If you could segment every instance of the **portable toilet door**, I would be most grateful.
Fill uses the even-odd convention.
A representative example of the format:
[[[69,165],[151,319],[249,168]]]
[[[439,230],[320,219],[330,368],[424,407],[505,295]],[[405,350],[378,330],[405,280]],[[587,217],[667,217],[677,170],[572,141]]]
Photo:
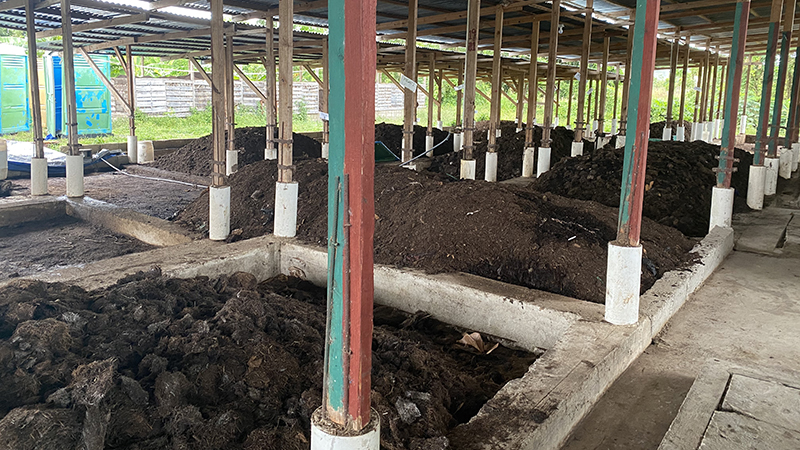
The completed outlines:
[[[2,54],[0,58],[0,134],[8,134],[30,130],[29,93],[27,66],[27,57],[23,55],[12,55]]]
[[[84,136],[92,136],[112,134],[112,126],[110,93],[85,59],[80,55],[76,55],[74,60],[75,70],[75,78],[76,104],[78,123],[78,134]],[[54,136],[66,135],[66,118],[63,107],[66,103],[63,88],[63,68],[60,56],[52,55],[45,58],[45,79],[47,90],[47,124],[48,132]],[[92,59],[106,77],[110,79],[110,58],[106,55],[93,55]]]
[[[57,138],[61,133],[63,121],[62,112],[62,104],[63,100],[62,89],[62,73],[60,56],[49,55],[44,58],[44,64],[45,68],[44,73],[46,96],[45,102],[46,106],[46,125],[47,133]]]

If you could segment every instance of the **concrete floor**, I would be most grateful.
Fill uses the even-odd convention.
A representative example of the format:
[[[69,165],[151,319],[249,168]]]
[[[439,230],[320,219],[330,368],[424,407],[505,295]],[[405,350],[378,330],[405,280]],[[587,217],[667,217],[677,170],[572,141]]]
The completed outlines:
[[[735,251],[706,283],[668,323],[652,344],[611,387],[574,431],[562,450],[657,449],[692,384],[705,363],[712,357],[750,367],[793,371],[800,375],[800,258],[771,256]]]

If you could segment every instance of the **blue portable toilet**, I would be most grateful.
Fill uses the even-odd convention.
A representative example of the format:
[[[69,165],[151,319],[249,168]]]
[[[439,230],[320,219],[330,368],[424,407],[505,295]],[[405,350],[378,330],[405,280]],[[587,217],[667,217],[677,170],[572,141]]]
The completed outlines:
[[[112,134],[111,102],[110,93],[85,59],[81,55],[76,55],[74,62],[75,67],[76,101],[78,124],[78,134],[84,136],[92,136]],[[47,96],[47,131],[54,136],[64,135],[66,131],[66,117],[63,110],[65,102],[63,88],[63,69],[60,56],[50,55],[45,58],[45,80]],[[92,59],[106,77],[110,79],[110,60],[108,55],[93,55]]]
[[[30,131],[29,93],[27,57],[21,48],[4,45],[0,48],[0,134],[8,134],[26,131]]]

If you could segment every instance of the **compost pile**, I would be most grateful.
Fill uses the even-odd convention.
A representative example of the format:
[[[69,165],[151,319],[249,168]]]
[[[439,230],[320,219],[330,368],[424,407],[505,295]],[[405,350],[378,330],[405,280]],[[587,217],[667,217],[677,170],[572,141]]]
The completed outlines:
[[[688,236],[704,236],[708,231],[712,188],[715,184],[715,174],[712,169],[718,165],[719,146],[700,141],[686,142],[650,141],[648,147],[643,215],[660,223],[676,228]],[[533,183],[533,188],[543,192],[549,192],[576,199],[591,200],[610,206],[619,206],[620,198],[624,149],[615,149],[610,144],[592,154],[565,160],[554,166]],[[745,211],[749,168],[754,157],[746,151],[735,149],[735,157],[741,161],[735,164],[739,171],[733,173],[732,186],[735,190],[735,207],[737,211]]]
[[[416,172],[394,166],[377,166],[375,177],[376,222],[375,237],[375,262],[382,264],[416,268],[432,272],[465,272],[510,283],[596,302],[604,302],[607,244],[616,238],[617,210],[601,205],[496,183],[452,181],[442,175]],[[246,238],[271,233],[276,167],[268,162],[258,162],[231,176],[231,226],[236,236]],[[322,246],[327,245],[327,166],[323,161],[310,160],[297,163],[296,177],[299,181],[298,238]],[[689,251],[693,244],[676,230],[645,219],[643,226],[643,244],[647,256],[643,270],[642,289],[646,290],[666,271],[684,267],[692,261]],[[205,193],[179,216],[179,221],[202,232],[208,219],[208,199]]]
[[[211,134],[197,139],[174,152],[157,158],[150,166],[161,169],[201,176],[210,176],[212,172],[213,143]],[[238,158],[239,168],[264,159],[264,152],[266,144],[266,129],[262,127],[248,127],[235,130],[235,147],[240,150]],[[321,157],[321,144],[315,140],[301,134],[293,133],[293,155],[294,159],[315,158]]]
[[[517,133],[515,123],[510,121],[501,123],[502,134],[497,140],[498,163],[497,174],[497,180],[502,181],[522,176],[522,163],[525,147],[525,129]],[[555,164],[562,159],[571,156],[571,146],[574,139],[574,131],[561,127],[555,127],[551,133],[551,164]],[[434,157],[427,171],[444,174],[457,180],[460,175],[460,161],[463,156],[462,151]],[[476,131],[474,135],[477,140],[473,150],[473,154],[476,161],[476,179],[485,179],[485,155],[488,150],[488,143],[486,131]],[[534,126],[534,144],[538,147],[541,143],[542,127]],[[591,153],[594,144],[584,139],[584,153]],[[537,153],[534,158],[539,158]]]
[[[397,156],[401,157],[403,134],[403,126],[389,123],[380,123],[375,125],[375,142],[380,141]],[[426,146],[427,127],[414,126],[413,149],[414,156],[424,153]],[[452,138],[447,132],[433,127],[434,146],[446,140],[450,143],[446,143],[436,150],[435,155],[452,151]]]
[[[107,289],[89,292],[73,286],[32,281],[16,281],[0,294],[0,448],[17,450],[104,449],[231,449],[276,450],[309,449],[310,415],[321,403],[326,305],[324,290],[297,279],[281,277],[258,284],[252,274],[238,273],[217,279],[165,279],[157,269],[124,278]],[[446,448],[448,430],[468,420],[505,383],[524,374],[536,355],[500,347],[487,356],[457,342],[463,333],[424,314],[409,315],[380,306],[375,311],[375,329],[373,338],[372,403],[381,418],[381,445],[385,450]]]
[[[659,122],[654,122],[650,123],[650,138],[655,139],[661,139],[663,134],[663,130],[666,124],[664,120]],[[692,123],[684,120],[683,125],[685,128],[685,136],[687,140],[691,135]],[[680,125],[678,120],[674,120],[672,128],[672,135],[674,138],[677,134],[677,126]]]

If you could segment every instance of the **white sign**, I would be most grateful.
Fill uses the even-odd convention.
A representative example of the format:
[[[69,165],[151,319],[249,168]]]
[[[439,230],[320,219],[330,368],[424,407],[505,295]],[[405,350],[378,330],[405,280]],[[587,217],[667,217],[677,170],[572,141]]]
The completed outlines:
[[[591,95],[593,93],[594,89],[593,88],[589,88],[591,89],[588,89],[586,93],[588,94],[586,95]]]
[[[325,112],[320,111],[319,114],[320,119],[324,121],[329,121],[329,114]]]
[[[576,72],[574,76],[574,77],[576,80],[580,80],[581,79],[581,75],[580,72]]]
[[[417,83],[413,80],[405,76],[406,75],[401,74],[400,83],[400,85],[407,89],[412,90],[410,91],[415,92],[417,88]]]
[[[460,85],[455,87],[454,88],[455,91],[460,91],[464,89],[465,85],[463,84]]]

